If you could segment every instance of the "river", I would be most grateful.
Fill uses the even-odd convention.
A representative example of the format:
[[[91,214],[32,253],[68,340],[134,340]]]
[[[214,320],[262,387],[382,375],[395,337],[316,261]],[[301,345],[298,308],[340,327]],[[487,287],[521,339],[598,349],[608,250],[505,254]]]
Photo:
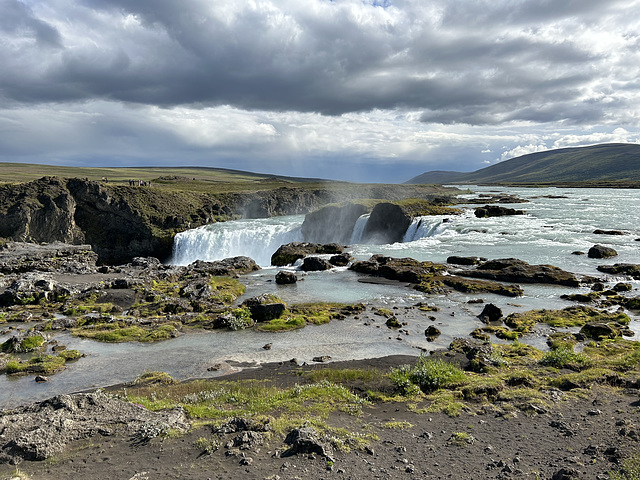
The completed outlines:
[[[282,244],[303,239],[300,230],[304,216],[290,216],[267,219],[245,220],[214,224],[176,235],[172,263],[184,265],[198,259],[211,261],[239,255],[253,257],[264,269],[242,278],[248,289],[242,299],[265,292],[273,292],[289,303],[316,301],[365,302],[404,312],[409,321],[409,335],[400,337],[385,327],[383,320],[369,311],[356,320],[337,321],[321,326],[310,326],[296,331],[272,334],[251,330],[234,332],[220,331],[192,331],[175,339],[153,344],[104,344],[63,334],[55,336],[60,342],[87,355],[43,384],[36,384],[31,377],[0,377],[0,408],[65,393],[132,380],[146,371],[162,370],[179,379],[216,376],[242,363],[246,365],[295,359],[302,363],[318,355],[329,355],[335,360],[361,359],[394,354],[418,355],[420,351],[446,347],[453,337],[467,334],[481,324],[477,317],[483,305],[467,303],[472,297],[459,293],[447,295],[426,295],[402,286],[361,283],[362,277],[344,268],[300,275],[302,280],[295,285],[279,286],[273,280],[277,269],[269,266],[271,254]],[[451,255],[484,257],[489,259],[513,257],[535,264],[550,264],[575,273],[602,277],[595,267],[602,264],[623,263],[640,264],[640,190],[617,189],[516,188],[472,187],[476,193],[508,193],[529,201],[506,206],[526,210],[526,215],[478,219],[473,215],[472,204],[461,216],[439,216],[419,218],[408,228],[403,242],[387,245],[353,244],[349,251],[358,261],[376,254],[443,262]],[[562,308],[571,304],[559,298],[561,294],[589,290],[543,285],[523,285],[525,296],[515,299],[482,294],[483,301],[498,304],[505,314],[536,308]],[[422,332],[432,321],[415,309],[405,309],[419,301],[439,306],[436,323],[443,333],[434,343],[427,342]],[[615,248],[619,255],[613,259],[597,260],[573,252],[586,252],[595,243]],[[538,331],[522,340],[545,349],[544,330]],[[626,231],[626,235],[596,235],[595,229]],[[362,218],[352,233],[352,241],[357,242],[366,218]],[[632,314],[631,328],[640,339],[640,321]],[[635,296],[640,282],[631,280]],[[267,343],[273,344],[269,351],[261,348]],[[221,364],[223,369],[216,371],[211,368]],[[612,282],[622,279],[608,278]]]

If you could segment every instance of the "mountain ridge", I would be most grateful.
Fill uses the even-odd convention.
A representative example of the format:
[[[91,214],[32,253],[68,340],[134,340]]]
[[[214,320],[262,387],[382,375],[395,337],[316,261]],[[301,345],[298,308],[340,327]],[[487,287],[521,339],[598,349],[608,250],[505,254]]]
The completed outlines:
[[[616,143],[609,143],[580,147],[571,147],[537,152],[513,158],[473,172],[430,171],[412,178],[404,183],[409,184],[436,183],[441,184],[445,183],[476,184],[518,183],[527,184],[574,182],[623,181],[640,181],[640,144]]]

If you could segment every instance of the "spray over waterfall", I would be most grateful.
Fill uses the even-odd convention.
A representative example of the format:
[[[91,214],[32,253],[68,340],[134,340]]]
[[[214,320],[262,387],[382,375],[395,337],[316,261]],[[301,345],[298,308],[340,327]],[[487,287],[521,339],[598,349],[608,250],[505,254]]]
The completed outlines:
[[[292,242],[308,241],[304,236],[301,229],[304,216],[274,217],[265,219],[241,220],[217,223],[182,232],[175,236],[171,264],[185,265],[197,260],[213,261],[236,256],[247,256],[253,258],[260,266],[269,266],[271,256],[281,245]],[[448,227],[441,216],[415,217],[403,237],[403,242],[410,242],[442,233]],[[364,214],[358,218],[351,232],[340,232],[341,236],[350,239],[350,244],[362,244],[362,237],[370,214]]]

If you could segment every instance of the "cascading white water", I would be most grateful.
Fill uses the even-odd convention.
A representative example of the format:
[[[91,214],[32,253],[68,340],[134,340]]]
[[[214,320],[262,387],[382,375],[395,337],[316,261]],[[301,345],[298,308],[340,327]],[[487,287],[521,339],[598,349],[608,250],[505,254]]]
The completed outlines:
[[[358,218],[354,226],[351,237],[350,242],[352,244],[356,244],[361,242],[363,232],[366,225],[369,219],[370,214],[364,214]]]
[[[239,220],[212,224],[179,233],[175,236],[171,263],[177,265],[186,265],[196,260],[212,261],[241,255],[251,257],[261,266],[269,266],[271,256],[281,245],[296,241],[305,241],[301,232],[303,216],[276,217],[267,219]],[[410,242],[441,233],[446,227],[442,217],[416,217],[405,234],[402,242]],[[359,217],[353,229],[350,240],[352,245],[361,243],[363,232],[369,218],[367,214]]]
[[[303,241],[300,227],[304,216],[291,216],[266,219],[242,220],[212,224],[179,233],[175,236],[171,264],[186,265],[196,260],[212,261],[237,256],[247,256],[253,259],[261,266],[270,266],[271,256],[281,245],[296,241]]]
[[[403,243],[415,241],[423,238],[432,237],[444,231],[448,227],[444,217],[436,216],[421,216],[419,217],[415,217],[405,233],[402,241]]]

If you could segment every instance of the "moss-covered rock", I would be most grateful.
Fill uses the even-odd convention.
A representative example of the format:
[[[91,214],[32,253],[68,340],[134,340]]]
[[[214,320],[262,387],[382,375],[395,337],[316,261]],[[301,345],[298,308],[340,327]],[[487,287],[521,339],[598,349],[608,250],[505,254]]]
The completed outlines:
[[[601,265],[597,267],[597,270],[607,274],[616,275],[624,275],[629,276],[635,279],[640,279],[640,265],[634,264],[617,263],[612,265]]]
[[[342,253],[346,247],[335,243],[325,244],[321,244],[305,242],[293,242],[280,246],[274,253],[271,258],[271,265],[276,266],[285,266],[290,265],[303,258],[309,255],[320,254],[329,254],[333,255]]]
[[[382,255],[374,255],[367,261],[356,262],[351,265],[350,269],[359,273],[363,273],[388,279],[409,282],[419,284],[429,279],[435,274],[445,270],[445,266],[429,262],[422,262],[409,258],[395,258]]]
[[[556,327],[570,327],[583,326],[589,323],[613,323],[622,326],[628,325],[630,319],[625,313],[612,313],[585,306],[573,306],[560,310],[533,310],[525,312],[513,313],[509,315],[505,318],[504,323],[513,329],[519,332],[526,333],[532,331],[536,323],[544,323]]]

